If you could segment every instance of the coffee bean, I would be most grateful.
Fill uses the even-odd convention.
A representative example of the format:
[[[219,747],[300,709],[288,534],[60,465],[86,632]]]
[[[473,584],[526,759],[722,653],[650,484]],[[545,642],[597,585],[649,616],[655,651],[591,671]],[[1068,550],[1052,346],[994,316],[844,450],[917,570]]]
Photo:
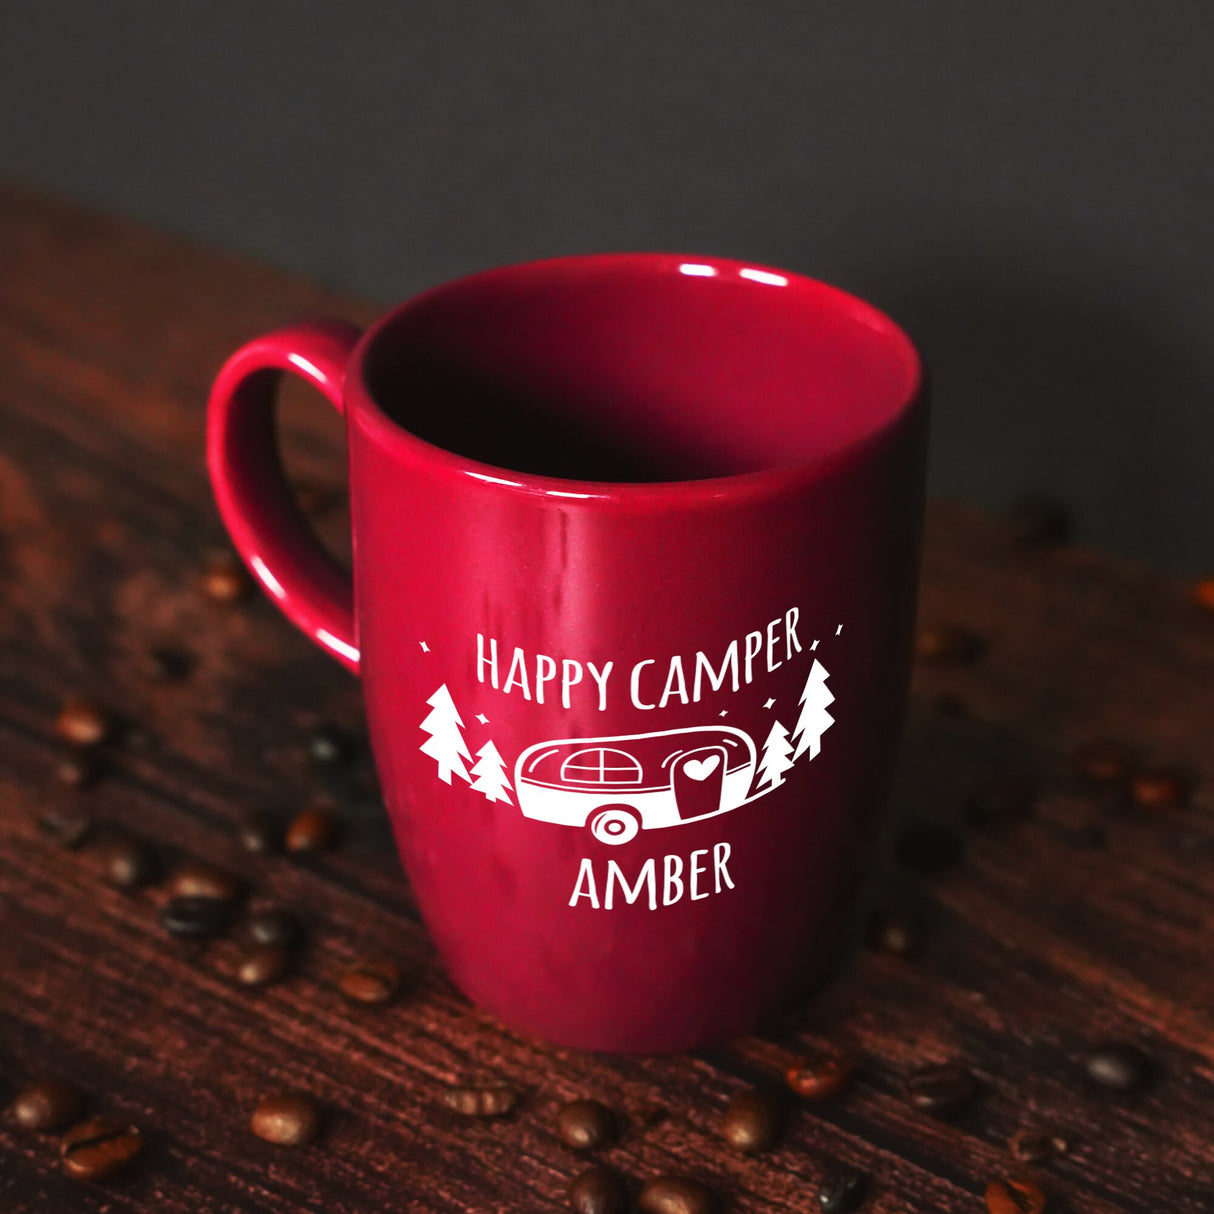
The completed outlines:
[[[826,1101],[838,1095],[848,1083],[854,1071],[854,1060],[842,1055],[823,1055],[808,1058],[788,1069],[786,1079],[788,1085],[798,1096],[813,1101]]]
[[[1069,1149],[1068,1141],[1059,1131],[1045,1128],[1030,1127],[1017,1130],[1009,1141],[1009,1152],[1017,1162],[1034,1165],[1045,1164],[1058,1157],[1065,1155]]]
[[[920,627],[916,635],[915,648],[916,656],[926,662],[943,664],[950,663],[966,663],[974,660],[984,651],[984,643],[977,635],[961,627],[947,623]]]
[[[906,824],[896,837],[894,847],[895,856],[902,864],[921,874],[932,874],[940,872],[958,863],[961,858],[963,849],[961,837],[956,830],[944,824],[927,820],[916,820]]]
[[[54,1131],[76,1122],[83,1111],[86,1099],[82,1090],[66,1080],[53,1078],[29,1084],[18,1093],[10,1106],[10,1115],[17,1124],[36,1131]]]
[[[93,827],[93,819],[88,811],[78,805],[57,805],[47,810],[39,817],[38,824],[40,833],[67,849],[76,849],[86,841]]]
[[[101,770],[101,765],[93,752],[74,750],[62,755],[57,759],[54,770],[56,778],[62,783],[74,788],[86,788],[96,782]]]
[[[285,835],[285,847],[291,853],[309,853],[323,850],[331,846],[336,839],[338,822],[334,811],[322,806],[316,806],[304,810],[291,821]]]
[[[756,1089],[747,1089],[734,1095],[726,1107],[720,1126],[721,1136],[734,1148],[744,1153],[757,1153],[769,1148],[777,1136],[780,1126],[780,1110],[771,1096]]]
[[[253,941],[259,944],[275,946],[286,949],[292,949],[298,947],[302,941],[304,933],[301,921],[294,913],[284,908],[272,907],[255,911],[248,917],[247,928],[248,934]]]
[[[1006,509],[1005,516],[1016,541],[1026,546],[1035,546],[1061,543],[1069,538],[1071,526],[1067,511],[1058,503],[1048,498],[1036,495],[1024,495],[1013,500]]]
[[[102,849],[101,855],[105,880],[117,888],[125,890],[135,890],[149,883],[155,877],[158,867],[156,852],[148,843],[138,839],[121,837],[109,840]]]
[[[612,1111],[599,1101],[592,1099],[577,1099],[561,1104],[557,1116],[557,1132],[562,1141],[569,1146],[579,1150],[595,1150],[607,1145],[615,1139],[618,1129],[616,1117]]]
[[[851,1168],[830,1173],[822,1182],[818,1191],[818,1205],[823,1214],[845,1214],[856,1209],[863,1199],[867,1185],[867,1175]]]
[[[453,1110],[466,1116],[488,1118],[508,1115],[518,1102],[518,1093],[515,1089],[502,1085],[481,1087],[455,1087],[447,1089],[442,1096],[444,1103]]]
[[[569,1203],[575,1214],[625,1214],[628,1208],[628,1194],[626,1185],[620,1176],[609,1168],[598,1164],[581,1172],[571,1183],[568,1190]]]
[[[638,1208],[646,1214],[707,1214],[716,1209],[714,1194],[708,1186],[692,1178],[673,1176],[660,1176],[643,1184],[638,1199]]]
[[[264,1140],[281,1146],[300,1146],[311,1142],[318,1136],[321,1126],[321,1108],[312,1097],[303,1093],[285,1093],[261,1099],[250,1118],[250,1128],[255,1135]]]
[[[336,726],[322,725],[313,730],[308,739],[308,751],[312,760],[319,765],[325,766],[338,764],[345,761],[351,756],[353,748],[350,738]]]
[[[80,1180],[93,1181],[106,1179],[130,1165],[140,1153],[143,1143],[141,1132],[137,1127],[117,1118],[107,1117],[96,1117],[75,1126],[64,1136],[61,1147],[61,1164],[67,1175]]]
[[[270,814],[260,811],[251,811],[243,816],[236,825],[237,835],[243,849],[254,854],[266,854],[277,851],[281,845],[283,832],[280,823]]]
[[[56,721],[57,733],[72,745],[82,747],[94,746],[105,740],[113,728],[110,719],[100,708],[88,700],[74,698],[68,700],[62,708]]]
[[[1189,791],[1186,780],[1177,773],[1159,769],[1150,769],[1137,772],[1129,779],[1129,797],[1138,806],[1149,809],[1174,809],[1185,805]]]
[[[1134,759],[1127,747],[1115,741],[1102,739],[1084,745],[1075,752],[1073,759],[1074,767],[1079,774],[1091,782],[1099,784],[1120,784],[1127,779]]]
[[[253,584],[248,572],[238,558],[232,553],[221,551],[209,555],[204,566],[201,581],[203,593],[213,601],[225,604],[233,604],[244,600],[250,595]]]
[[[973,1074],[965,1067],[956,1062],[926,1066],[912,1073],[906,1081],[906,1090],[910,1100],[915,1107],[936,1116],[946,1118],[955,1114],[971,1101],[977,1092],[978,1084]]]
[[[1194,601],[1200,606],[1214,612],[1214,577],[1207,577],[1198,581],[1193,589]]]
[[[1093,1049],[1085,1056],[1084,1064],[1087,1075],[1094,1082],[1104,1087],[1125,1093],[1135,1092],[1146,1086],[1151,1079],[1152,1065],[1146,1054],[1136,1046],[1128,1043],[1107,1043]]]
[[[1034,800],[1034,790],[1027,781],[1011,776],[990,778],[972,793],[966,805],[966,817],[972,824],[982,827],[997,827],[1026,817],[1032,808]]]
[[[353,1002],[364,1004],[383,1004],[389,1002],[398,991],[401,977],[399,968],[391,959],[363,959],[342,972],[338,979],[338,986],[344,996]]]
[[[167,902],[160,912],[160,923],[163,929],[172,935],[188,939],[201,939],[218,934],[227,926],[231,904],[214,898],[196,897],[174,897]]]
[[[238,880],[231,875],[199,862],[191,861],[184,864],[173,873],[168,883],[168,889],[173,898],[199,898],[231,903],[236,900],[242,891]]]
[[[908,905],[899,903],[876,909],[869,918],[866,927],[866,942],[871,951],[888,953],[896,956],[909,957],[919,953],[923,942],[923,926],[919,915]]]
[[[288,949],[273,944],[250,944],[243,949],[234,966],[233,976],[239,984],[251,987],[260,987],[270,985],[283,977],[290,967],[292,955]]]
[[[147,652],[140,663],[140,672],[150,681],[161,683],[179,682],[187,677],[193,667],[193,657],[185,651],[168,646],[158,646]]]
[[[292,480],[292,489],[297,503],[304,514],[313,517],[320,517],[336,508],[345,496],[342,486],[332,482],[305,477]]]
[[[1025,1179],[1012,1179],[1005,1181],[991,1181],[986,1189],[985,1200],[989,1214],[1041,1214],[1045,1210],[1046,1200],[1044,1192],[1032,1181]]]

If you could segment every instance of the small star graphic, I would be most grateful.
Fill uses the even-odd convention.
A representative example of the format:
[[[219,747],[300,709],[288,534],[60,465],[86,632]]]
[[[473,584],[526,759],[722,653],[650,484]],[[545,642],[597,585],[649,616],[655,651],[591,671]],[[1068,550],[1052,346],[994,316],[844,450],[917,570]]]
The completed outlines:
[[[728,710],[722,710],[719,715],[719,716],[723,717],[727,715]]]
[[[840,635],[843,629],[843,624],[839,624],[836,631],[836,636]]]
[[[423,652],[428,653],[431,651],[427,643],[424,640],[419,642],[421,648]]]
[[[811,651],[816,650],[819,642],[816,638],[810,646]]]
[[[483,725],[489,723],[487,716],[482,713],[480,714],[476,714],[476,719]]]
[[[764,704],[764,709],[770,709],[774,704],[776,702],[774,698],[769,698]]]

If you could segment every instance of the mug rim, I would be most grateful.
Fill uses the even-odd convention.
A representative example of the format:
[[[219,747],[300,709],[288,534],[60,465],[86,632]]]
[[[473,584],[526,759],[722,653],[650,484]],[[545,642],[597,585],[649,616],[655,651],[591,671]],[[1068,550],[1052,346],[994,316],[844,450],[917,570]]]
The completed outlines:
[[[638,506],[651,497],[669,505],[676,495],[706,500],[762,496],[811,480],[838,466],[854,461],[900,426],[928,397],[929,379],[922,353],[900,325],[880,309],[843,289],[796,272],[724,257],[642,251],[565,255],[508,264],[466,274],[426,289],[388,310],[365,330],[355,347],[347,367],[343,391],[347,415],[354,404],[359,420],[380,444],[396,454],[465,482],[470,481],[505,492],[570,504],[623,502]],[[536,269],[572,271],[621,267],[642,276],[698,269],[694,277],[734,276],[761,286],[791,286],[830,301],[832,305],[883,336],[908,370],[908,385],[902,398],[883,421],[855,438],[816,455],[767,468],[709,477],[632,482],[589,480],[523,471],[478,460],[421,438],[389,415],[373,393],[365,375],[368,357],[385,332],[410,311],[439,296]]]

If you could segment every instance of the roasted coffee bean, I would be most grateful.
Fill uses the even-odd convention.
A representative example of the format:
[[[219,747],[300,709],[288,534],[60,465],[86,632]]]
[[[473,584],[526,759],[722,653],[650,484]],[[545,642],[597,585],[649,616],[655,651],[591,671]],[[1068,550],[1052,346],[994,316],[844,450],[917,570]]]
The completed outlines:
[[[267,986],[281,979],[291,967],[292,955],[288,949],[272,944],[251,944],[244,948],[237,959],[233,969],[233,976],[239,984],[251,987]]]
[[[110,719],[100,708],[88,700],[74,698],[67,701],[62,708],[56,721],[57,732],[68,742],[75,746],[84,747],[94,746],[105,740],[113,728]]]
[[[1177,773],[1159,769],[1149,769],[1134,773],[1129,782],[1129,792],[1131,800],[1140,807],[1150,809],[1170,809],[1182,807],[1188,798],[1189,789],[1186,780]]]
[[[1198,581],[1194,587],[1193,592],[1194,601],[1199,605],[1210,611],[1214,611],[1214,577],[1208,577]]]
[[[192,656],[183,650],[167,646],[157,646],[144,654],[140,667],[141,673],[150,681],[161,683],[171,683],[183,681],[190,674],[193,664]]]
[[[943,623],[921,627],[916,634],[915,648],[916,656],[926,662],[945,664],[970,662],[979,657],[984,648],[983,641],[975,634],[954,624]]]
[[[230,912],[230,904],[219,899],[200,897],[173,897],[165,904],[160,913],[160,923],[163,929],[172,935],[188,939],[201,939],[218,934],[226,927]]]
[[[912,1073],[906,1081],[906,1091],[911,1102],[918,1108],[939,1117],[948,1117],[957,1113],[972,1100],[978,1089],[977,1080],[968,1069],[956,1062],[926,1066]]]
[[[319,765],[325,766],[339,764],[350,758],[353,748],[350,738],[342,730],[330,725],[322,725],[313,730],[308,739],[308,751],[312,760]]]
[[[592,1099],[578,1099],[561,1104],[557,1116],[557,1132],[562,1141],[569,1146],[579,1150],[596,1150],[614,1141],[618,1131],[617,1119],[612,1111],[599,1101]]]
[[[49,809],[40,816],[38,822],[39,829],[42,834],[65,848],[74,849],[82,845],[92,831],[93,821],[91,814],[79,805],[59,805]]]
[[[849,1057],[841,1055],[828,1055],[824,1054],[806,1059],[786,1071],[786,1083],[799,1096],[810,1101],[826,1101],[838,1095],[848,1083],[854,1071],[854,1061]]]
[[[620,1176],[611,1169],[599,1164],[582,1171],[570,1184],[568,1191],[569,1202],[574,1214],[625,1214],[628,1208],[628,1194],[626,1185]]]
[[[139,839],[122,837],[107,841],[101,851],[104,878],[107,882],[119,889],[132,890],[140,888],[154,879],[158,869],[157,857],[153,848],[147,843]]]
[[[401,978],[399,967],[389,959],[379,958],[361,960],[343,971],[338,979],[338,986],[344,996],[353,1002],[364,1004],[383,1004],[389,1002],[398,991]]]
[[[338,822],[335,813],[329,808],[322,806],[314,806],[303,811],[294,818],[286,829],[285,846],[290,853],[310,853],[330,848],[336,839]]]
[[[518,1103],[519,1094],[515,1089],[502,1085],[480,1087],[453,1087],[446,1090],[442,1097],[445,1104],[453,1110],[466,1116],[479,1117],[495,1117],[508,1115]]]
[[[851,1168],[830,1173],[822,1182],[818,1191],[818,1205],[823,1214],[842,1214],[857,1209],[863,1199],[867,1185],[867,1175]]]
[[[117,1118],[96,1117],[75,1126],[64,1136],[61,1147],[61,1161],[64,1171],[72,1178],[89,1181],[104,1180],[130,1165],[140,1153],[143,1144],[142,1135],[137,1127]]]
[[[993,1181],[988,1184],[985,1195],[986,1206],[989,1214],[1042,1214],[1046,1206],[1046,1198],[1044,1193],[1034,1182],[1021,1178],[1004,1181]]]
[[[284,908],[272,907],[255,911],[248,917],[247,928],[249,937],[258,944],[271,945],[287,949],[297,948],[302,941],[304,933],[301,921],[294,913]]]
[[[1132,767],[1133,757],[1127,747],[1115,741],[1102,739],[1087,744],[1076,751],[1073,759],[1075,770],[1086,779],[1096,784],[1120,784],[1126,780]]]
[[[708,1214],[716,1208],[713,1192],[704,1184],[691,1178],[670,1176],[661,1176],[648,1182],[642,1187],[638,1200],[638,1208],[646,1214]]]
[[[78,1120],[86,1102],[85,1093],[75,1085],[58,1077],[30,1083],[17,1094],[10,1106],[10,1115],[16,1123],[26,1128],[39,1131],[51,1131],[58,1130]]]
[[[1144,1088],[1151,1080],[1152,1064],[1146,1053],[1130,1043],[1107,1043],[1093,1049],[1084,1057],[1084,1067],[1089,1078],[1101,1086],[1125,1093],[1134,1092]]]
[[[909,905],[899,903],[876,909],[870,916],[866,925],[866,942],[871,951],[888,953],[896,956],[909,957],[919,953],[923,942],[923,925],[920,917]]]
[[[728,1103],[720,1124],[720,1134],[732,1147],[744,1153],[757,1153],[769,1148],[777,1136],[780,1126],[780,1109],[771,1095],[752,1088],[736,1093]]]
[[[1028,782],[1018,777],[994,777],[984,783],[971,794],[966,805],[966,818],[973,824],[981,827],[1000,826],[1026,817],[1032,809],[1034,800],[1034,790]]]
[[[1024,495],[1013,500],[1007,507],[1006,517],[1014,538],[1023,545],[1030,546],[1054,544],[1064,542],[1069,538],[1071,527],[1067,512],[1059,503],[1037,495]]]
[[[199,862],[190,861],[184,864],[173,873],[168,884],[168,889],[173,898],[202,898],[228,903],[235,901],[241,893],[241,883],[231,875]]]
[[[282,826],[272,815],[259,811],[251,811],[243,816],[236,825],[237,836],[243,848],[250,853],[265,854],[277,851],[282,844]]]
[[[250,1119],[250,1128],[255,1135],[264,1140],[281,1146],[299,1146],[312,1142],[319,1134],[322,1118],[320,1106],[310,1095],[294,1092],[263,1098],[256,1107]]]
[[[940,872],[958,863],[961,858],[963,849],[961,837],[957,831],[944,824],[927,820],[916,820],[906,824],[896,837],[894,845],[895,857],[905,866],[921,874],[931,874]]]
[[[62,783],[75,788],[85,788],[95,783],[100,773],[101,766],[95,755],[87,751],[73,750],[60,756],[55,765],[55,776]]]
[[[1067,1153],[1069,1146],[1067,1139],[1058,1130],[1038,1127],[1026,1127],[1015,1132],[1009,1141],[1009,1152],[1017,1162],[1034,1165],[1044,1164]]]
[[[239,559],[232,553],[222,551],[209,554],[202,573],[201,584],[203,592],[207,597],[218,603],[231,604],[239,602],[249,597],[253,586],[252,579]]]

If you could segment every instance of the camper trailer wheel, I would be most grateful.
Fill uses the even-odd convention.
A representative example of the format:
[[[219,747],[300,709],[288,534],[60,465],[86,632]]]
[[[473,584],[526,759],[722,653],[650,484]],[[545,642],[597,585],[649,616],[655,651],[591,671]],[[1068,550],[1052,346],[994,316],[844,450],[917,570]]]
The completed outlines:
[[[628,842],[636,836],[640,829],[640,823],[634,811],[627,806],[617,805],[600,809],[590,821],[590,830],[594,838],[603,843],[610,845],[620,845]]]

